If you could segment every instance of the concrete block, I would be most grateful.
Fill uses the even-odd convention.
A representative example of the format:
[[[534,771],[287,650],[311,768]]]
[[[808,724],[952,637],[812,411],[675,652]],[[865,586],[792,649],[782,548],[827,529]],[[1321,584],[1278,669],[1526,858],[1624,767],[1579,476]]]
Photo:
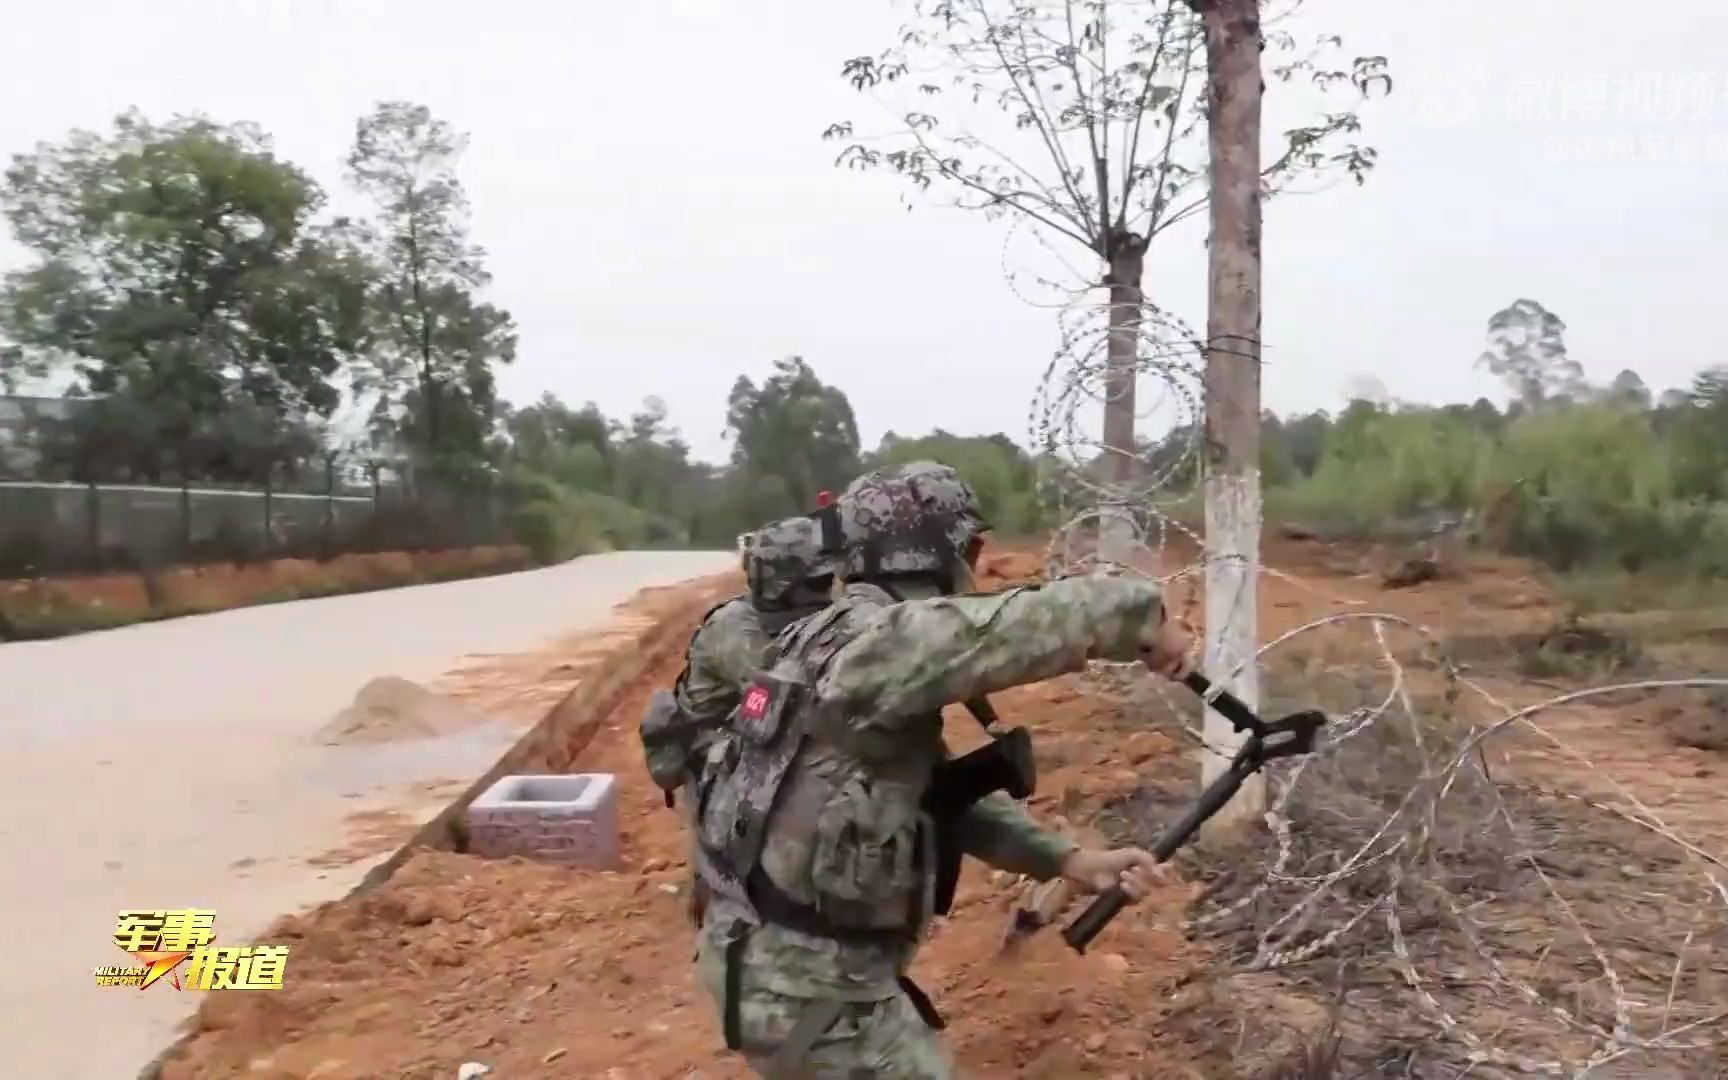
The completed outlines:
[[[492,858],[517,856],[574,867],[611,868],[619,864],[619,844],[615,804],[615,776],[596,773],[556,775],[516,775],[502,777],[471,803],[467,811],[469,853]]]

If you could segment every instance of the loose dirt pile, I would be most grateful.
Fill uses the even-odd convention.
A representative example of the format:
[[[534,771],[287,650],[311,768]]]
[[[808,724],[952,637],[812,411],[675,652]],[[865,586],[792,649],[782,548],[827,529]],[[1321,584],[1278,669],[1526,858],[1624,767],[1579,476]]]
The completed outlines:
[[[325,745],[373,744],[445,735],[483,723],[485,719],[460,702],[429,690],[409,680],[394,676],[383,676],[372,680],[363,686],[351,704],[318,731],[314,740]]]
[[[265,940],[293,945],[286,989],[269,995],[211,995],[196,1016],[197,1035],[164,1065],[162,1080],[243,1076],[268,1080],[453,1077],[463,1061],[484,1061],[500,1080],[560,1077],[742,1077],[748,1074],[723,1050],[711,1004],[693,982],[685,895],[687,836],[642,769],[634,728],[649,691],[670,682],[683,658],[676,654],[644,677],[594,733],[574,767],[617,774],[625,869],[601,875],[422,851],[378,890],[284,920]],[[1193,943],[1177,928],[1202,887],[1178,882],[1114,922],[1085,957],[1074,956],[1048,928],[1004,956],[1001,946],[1025,884],[970,863],[953,916],[938,929],[913,969],[950,1020],[948,1038],[964,1071],[972,1076],[1190,1078],[1259,1075],[1296,1067],[1328,1025],[1328,986],[1305,998],[1301,986],[1268,974],[1210,982],[1228,942]],[[998,695],[1003,721],[1032,728],[1041,771],[1033,809],[1044,820],[1148,836],[1177,809],[1158,791],[1191,791],[1193,767],[1178,736],[1194,709],[1178,690],[1105,699],[1073,677]],[[1373,572],[1337,570],[1340,554],[1314,541],[1269,543],[1266,560],[1288,574],[1264,579],[1261,636],[1266,640],[1321,617],[1385,609],[1451,637],[1490,641],[1494,633],[1537,632],[1557,619],[1545,589],[1514,563],[1494,562],[1388,594]],[[1636,793],[1715,842],[1724,823],[1715,791],[1668,742],[1639,735],[1621,713],[1578,707],[1551,723],[1595,758],[1625,765]],[[1325,703],[1338,667],[1364,666],[1362,640],[1323,634],[1296,660],[1281,666],[1272,691]],[[552,674],[546,662],[491,663],[468,687],[479,697],[508,695]],[[987,556],[978,575],[985,588],[1036,575],[1041,559],[1031,548]],[[1577,779],[1560,760],[1531,749],[1519,763],[1564,782]],[[949,716],[950,744],[965,750],[980,738],[971,720]],[[1488,684],[1513,704],[1534,700],[1538,692],[1509,679]],[[1412,668],[1413,683],[1434,677],[1431,670]]]

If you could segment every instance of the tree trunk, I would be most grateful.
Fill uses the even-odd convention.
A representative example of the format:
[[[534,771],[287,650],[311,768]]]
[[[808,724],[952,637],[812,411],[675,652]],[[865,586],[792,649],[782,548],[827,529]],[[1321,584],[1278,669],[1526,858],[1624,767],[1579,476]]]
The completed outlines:
[[[1261,267],[1260,156],[1262,85],[1257,0],[1215,0],[1201,5],[1208,52],[1211,237],[1205,390],[1206,671],[1253,708],[1258,705],[1257,638],[1257,587],[1261,522],[1261,497],[1258,455],[1260,400]],[[1208,709],[1204,725],[1207,748],[1203,759],[1202,778],[1208,782],[1221,773],[1240,740],[1227,720]],[[1258,817],[1265,808],[1265,780],[1256,775],[1215,822],[1224,827]]]
[[[1102,474],[1104,483],[1125,488],[1137,477],[1135,433],[1139,335],[1144,298],[1142,284],[1147,241],[1132,233],[1118,233],[1111,237],[1108,275],[1105,281],[1109,294]],[[1101,508],[1098,555],[1106,561],[1126,564],[1132,556],[1133,531],[1124,502],[1110,499]]]
[[[421,366],[422,376],[420,382],[421,402],[424,413],[424,426],[421,433],[425,444],[423,450],[427,459],[431,460],[435,457],[441,444],[439,386],[431,373],[430,360],[425,360]]]

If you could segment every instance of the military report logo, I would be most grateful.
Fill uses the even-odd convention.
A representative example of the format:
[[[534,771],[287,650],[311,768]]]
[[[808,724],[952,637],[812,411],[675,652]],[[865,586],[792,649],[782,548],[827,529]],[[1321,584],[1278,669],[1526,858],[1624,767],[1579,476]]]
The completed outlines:
[[[119,911],[112,942],[134,960],[134,964],[98,966],[93,972],[98,986],[123,986],[144,989],[167,977],[176,990],[265,990],[282,988],[289,947],[285,945],[215,945],[215,911],[206,909],[160,909]]]

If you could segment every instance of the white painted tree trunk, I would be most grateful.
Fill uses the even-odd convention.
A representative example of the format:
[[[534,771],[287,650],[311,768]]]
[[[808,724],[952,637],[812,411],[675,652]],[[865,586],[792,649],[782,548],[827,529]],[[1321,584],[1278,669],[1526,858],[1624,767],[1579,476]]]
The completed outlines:
[[[1259,466],[1261,291],[1260,147],[1262,86],[1258,0],[1195,0],[1206,24],[1210,110],[1211,223],[1207,363],[1205,383],[1206,438],[1206,645],[1203,663],[1208,674],[1252,707],[1259,707],[1257,652],[1257,590],[1262,517]],[[1240,741],[1227,720],[1207,709],[1202,775],[1208,782],[1221,772]],[[1214,828],[1225,828],[1259,816],[1265,809],[1265,783],[1256,775],[1215,821]]]
[[[1205,484],[1205,528],[1206,538],[1205,611],[1206,636],[1203,669],[1213,680],[1253,708],[1258,708],[1257,629],[1257,593],[1261,523],[1260,477],[1257,468],[1240,475],[1210,471]],[[1207,784],[1219,775],[1242,740],[1228,720],[1208,709],[1203,723],[1206,746],[1202,761],[1202,778]],[[1245,783],[1240,794],[1216,820],[1227,820],[1258,815],[1264,808],[1264,784],[1258,776]]]
[[[1121,233],[1114,236],[1107,283],[1110,307],[1108,314],[1106,400],[1103,430],[1104,454],[1103,471],[1106,482],[1120,492],[1129,492],[1136,478],[1136,400],[1140,327],[1144,297],[1141,289],[1146,241],[1137,235]],[[1133,560],[1136,535],[1129,506],[1122,502],[1106,500],[1099,522],[1098,555],[1104,561],[1127,565]]]

